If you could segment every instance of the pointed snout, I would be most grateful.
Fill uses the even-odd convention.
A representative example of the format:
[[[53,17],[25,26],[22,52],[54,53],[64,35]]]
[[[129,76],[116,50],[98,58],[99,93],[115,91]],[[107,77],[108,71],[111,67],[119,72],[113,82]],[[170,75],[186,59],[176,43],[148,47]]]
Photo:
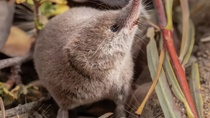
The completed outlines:
[[[125,20],[125,28],[129,28],[131,30],[136,24],[137,26],[137,24],[139,20],[140,11],[141,5],[141,0],[131,0],[129,4],[125,7],[125,11],[127,12],[126,18],[127,17]]]

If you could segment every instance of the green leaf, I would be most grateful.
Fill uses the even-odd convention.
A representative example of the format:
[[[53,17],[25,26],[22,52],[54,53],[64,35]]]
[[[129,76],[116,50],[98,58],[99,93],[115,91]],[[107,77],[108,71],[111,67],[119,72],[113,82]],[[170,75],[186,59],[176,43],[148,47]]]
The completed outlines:
[[[34,4],[33,0],[27,0],[26,2],[30,5],[34,5]]]
[[[187,37],[189,37],[186,43],[186,45],[185,45],[187,50],[183,59],[182,64],[183,66],[187,64],[191,56],[193,49],[195,41],[195,30],[193,22],[190,20],[188,21],[190,21],[189,24],[189,36]]]
[[[4,99],[5,106],[6,105],[8,105],[12,103],[16,98],[7,88],[0,88],[1,94],[1,95]]]
[[[192,95],[195,103],[196,107],[199,117],[199,118],[203,118],[203,102],[202,95],[200,91],[200,79],[199,68],[197,63],[193,63],[191,69],[192,67],[191,74],[191,78],[189,80],[189,84]]]
[[[35,22],[34,20],[36,28],[40,30],[44,28],[44,24],[40,23],[38,19],[35,19]]]
[[[39,8],[39,12],[40,11],[42,15],[46,16],[50,16],[55,12],[56,8],[51,2],[43,2]]]
[[[184,31],[182,31],[183,38],[182,40],[181,47],[180,51],[179,58],[183,67],[187,64],[190,58],[191,54],[193,50],[195,39],[195,30],[194,25],[191,19],[189,19],[188,25],[184,25],[186,26]],[[183,25],[181,21],[181,16],[179,19],[178,17],[178,22]]]
[[[189,118],[194,118],[194,116],[189,106],[183,93],[181,89],[174,73],[172,68],[171,63],[170,63],[168,54],[166,54],[165,59],[163,65],[165,71],[170,84],[172,85],[172,90],[174,94],[184,105],[186,109],[187,114]]]
[[[159,100],[160,102],[161,107],[163,111],[165,118],[180,118],[181,116],[181,114],[179,110],[178,110],[173,98],[173,97],[166,79],[166,76],[164,70],[162,69],[159,80],[158,84],[157,84],[155,89]],[[156,59],[159,59],[157,46],[155,40],[152,38],[151,37],[149,44],[147,46],[147,54],[148,64],[150,72],[152,79],[155,79],[156,74],[158,65],[158,60]]]

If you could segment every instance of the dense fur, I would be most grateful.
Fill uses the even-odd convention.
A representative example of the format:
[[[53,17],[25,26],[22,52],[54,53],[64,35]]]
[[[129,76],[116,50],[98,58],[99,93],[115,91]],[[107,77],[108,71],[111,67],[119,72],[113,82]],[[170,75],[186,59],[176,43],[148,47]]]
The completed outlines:
[[[133,63],[131,50],[133,39],[137,29],[137,25],[130,29],[128,28],[126,24],[134,21],[127,22],[128,18],[130,15],[132,4],[122,10],[114,11],[100,11],[90,8],[80,7],[82,8],[73,8],[65,13],[54,18],[48,23],[39,36],[35,46],[34,61],[36,69],[40,79],[58,104],[60,108],[57,118],[68,118],[68,110],[85,104],[92,103],[104,99],[109,99],[114,100],[117,106],[115,115],[117,118],[121,117],[125,117],[124,108],[124,104],[128,95],[133,74]],[[116,24],[120,27],[117,32],[112,32],[111,27]]]

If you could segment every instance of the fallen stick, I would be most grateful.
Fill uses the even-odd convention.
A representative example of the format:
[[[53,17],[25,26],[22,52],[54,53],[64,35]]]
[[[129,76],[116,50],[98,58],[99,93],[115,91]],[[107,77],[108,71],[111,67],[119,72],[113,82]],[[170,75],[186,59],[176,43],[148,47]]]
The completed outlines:
[[[40,100],[40,101],[33,102],[24,104],[25,105],[19,105],[16,107],[6,110],[5,113],[6,118],[8,117],[12,117],[23,114],[30,113],[39,106],[40,106],[43,101],[44,100]],[[0,114],[0,118],[2,118],[2,114]],[[0,113],[2,112],[1,110]]]
[[[1,69],[13,66],[17,65],[21,65],[23,63],[32,59],[32,53],[30,53],[22,57],[17,57],[6,59],[0,60],[0,69]]]

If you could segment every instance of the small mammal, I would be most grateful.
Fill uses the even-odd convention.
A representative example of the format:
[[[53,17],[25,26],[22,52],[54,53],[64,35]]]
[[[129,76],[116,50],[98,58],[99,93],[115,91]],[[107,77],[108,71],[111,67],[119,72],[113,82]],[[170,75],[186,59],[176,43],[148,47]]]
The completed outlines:
[[[60,108],[58,112],[57,118],[68,118],[68,111],[82,105],[89,104],[104,99],[111,99],[116,103],[115,116],[117,118],[126,117],[124,110],[124,104],[129,93],[131,83],[133,74],[133,63],[131,49],[133,40],[137,30],[137,23],[142,7],[140,0],[131,0],[127,6],[120,10],[116,10],[102,11],[87,7],[73,8],[63,14],[57,16],[50,20],[43,30],[41,31],[35,44],[34,59],[35,68],[42,83],[47,89],[59,106]]]

